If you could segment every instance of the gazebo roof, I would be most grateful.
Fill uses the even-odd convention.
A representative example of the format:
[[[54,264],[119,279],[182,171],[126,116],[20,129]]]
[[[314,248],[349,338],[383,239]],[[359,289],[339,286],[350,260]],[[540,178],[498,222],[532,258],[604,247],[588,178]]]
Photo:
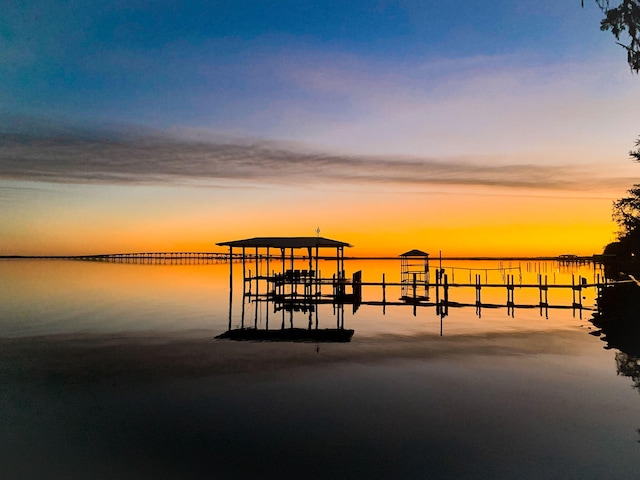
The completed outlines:
[[[429,254],[420,250],[414,249],[400,255],[400,256],[405,257],[427,257],[430,255]]]
[[[256,237],[254,238],[217,243],[218,246],[260,248],[285,248],[289,249],[304,248],[328,248],[351,247],[351,245],[345,242],[329,239],[322,237]]]

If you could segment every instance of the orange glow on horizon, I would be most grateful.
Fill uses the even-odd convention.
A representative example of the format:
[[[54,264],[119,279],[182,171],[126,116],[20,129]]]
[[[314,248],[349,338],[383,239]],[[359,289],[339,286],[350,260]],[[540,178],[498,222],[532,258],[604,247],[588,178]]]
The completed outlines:
[[[217,242],[260,236],[315,236],[319,226],[321,236],[348,242],[354,246],[345,253],[351,256],[396,256],[415,247],[435,255],[441,250],[445,256],[553,256],[567,253],[585,255],[601,252],[604,246],[615,239],[615,226],[611,220],[611,200],[604,198],[578,198],[562,192],[556,196],[524,195],[504,189],[495,194],[489,188],[482,191],[451,188],[445,192],[352,191],[340,190],[329,192],[290,187],[276,192],[235,192],[225,197],[218,191],[186,190],[172,197],[176,203],[167,208],[167,195],[176,193],[148,188],[138,193],[130,208],[119,203],[105,206],[107,192],[103,192],[99,205],[81,205],[75,209],[67,204],[55,205],[50,213],[34,221],[27,217],[19,224],[1,227],[0,255],[73,255],[165,251],[226,251]],[[157,204],[152,203],[157,194],[162,201]]]

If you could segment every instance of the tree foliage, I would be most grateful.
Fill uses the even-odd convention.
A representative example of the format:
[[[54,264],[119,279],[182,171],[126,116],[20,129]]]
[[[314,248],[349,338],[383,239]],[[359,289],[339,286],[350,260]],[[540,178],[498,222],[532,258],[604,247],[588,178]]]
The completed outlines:
[[[618,224],[619,230],[619,240],[633,243],[636,247],[640,248],[640,184],[635,184],[632,188],[627,191],[628,196],[616,200],[613,204],[613,219]],[[631,158],[636,162],[640,162],[640,137],[635,143],[637,149],[629,152]]]
[[[640,163],[640,137],[636,142],[635,144],[637,148],[636,150],[633,150],[629,152],[631,158],[635,161],[639,163]]]
[[[613,202],[613,218],[620,228],[619,237],[622,239],[637,235],[640,230],[640,184],[635,184],[632,188],[627,191],[628,195]]]
[[[601,30],[606,31],[611,31],[617,41],[616,43],[622,47],[627,51],[627,61],[632,71],[640,73],[640,0],[624,0],[620,1],[618,6],[612,6],[610,0],[595,0],[595,2],[604,13],[604,17],[601,21]],[[582,4],[584,7],[584,0],[582,0]]]

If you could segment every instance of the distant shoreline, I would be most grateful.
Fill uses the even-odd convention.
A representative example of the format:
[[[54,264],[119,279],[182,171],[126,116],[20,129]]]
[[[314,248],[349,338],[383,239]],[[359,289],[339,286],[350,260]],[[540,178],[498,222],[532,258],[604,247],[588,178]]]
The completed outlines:
[[[596,261],[601,255],[594,254],[586,256],[575,256],[570,259],[560,256],[441,256],[429,256],[430,261],[442,260],[494,261],[565,261],[569,262],[590,261]],[[38,259],[61,260],[96,260],[121,254],[97,254],[95,255],[0,255],[0,260],[13,259]],[[352,260],[358,261],[367,260],[380,260],[397,261],[402,257],[398,256],[344,256],[345,261]],[[327,256],[319,256],[320,259],[328,260],[335,259],[335,257]],[[307,257],[301,256],[296,256],[295,259],[302,259]],[[225,255],[220,252],[211,252],[216,254]]]

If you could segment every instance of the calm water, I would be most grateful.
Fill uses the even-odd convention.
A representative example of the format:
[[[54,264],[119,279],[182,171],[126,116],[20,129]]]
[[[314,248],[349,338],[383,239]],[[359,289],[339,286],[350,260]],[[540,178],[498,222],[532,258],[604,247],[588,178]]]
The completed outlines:
[[[264,304],[243,304],[240,265],[235,266],[230,308],[229,265],[137,265],[62,261],[0,260],[0,479],[217,478],[264,478],[623,479],[636,478],[640,469],[640,398],[633,379],[618,373],[618,364],[636,360],[609,348],[590,323],[591,311],[517,309],[512,317],[505,309],[451,308],[444,320],[430,307],[395,306],[362,305],[355,314],[346,305],[343,326],[356,331],[350,343],[299,343],[237,342],[213,339],[217,334],[244,324],[278,329],[283,318]],[[444,262],[452,281],[463,282],[480,274],[489,281],[501,282],[506,274],[514,275],[516,283],[536,283],[539,272],[556,282],[571,282],[572,275],[594,279],[598,273],[588,267],[562,268],[553,263]],[[364,282],[400,280],[399,261],[353,262],[345,264],[349,274],[362,269]],[[322,328],[335,328],[337,320],[332,305],[322,305],[311,317]],[[550,305],[571,305],[571,290],[549,292]],[[539,292],[515,289],[515,303],[536,304]],[[471,289],[452,292],[450,300],[473,303],[475,292]],[[505,291],[483,292],[484,302],[505,303]],[[378,301],[383,297],[380,287],[365,287],[363,299]],[[293,318],[294,326],[306,327],[309,315],[298,311]],[[584,291],[583,306],[593,307],[595,291]],[[400,289],[387,288],[387,301],[398,301]]]

